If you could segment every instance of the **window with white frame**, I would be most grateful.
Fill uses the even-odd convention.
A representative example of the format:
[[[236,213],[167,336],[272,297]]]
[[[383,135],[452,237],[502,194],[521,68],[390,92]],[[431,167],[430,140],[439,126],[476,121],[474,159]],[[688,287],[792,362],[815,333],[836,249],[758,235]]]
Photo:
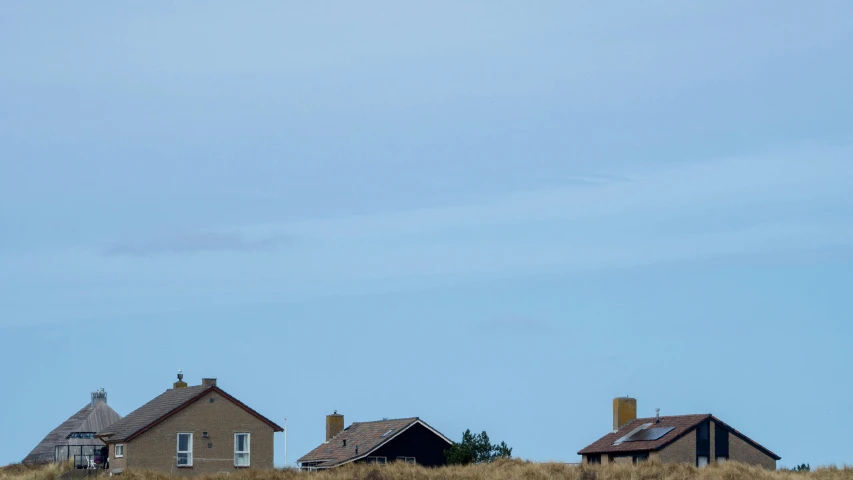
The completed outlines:
[[[191,467],[193,464],[193,433],[178,433],[177,438],[177,466],[182,467]]]
[[[370,456],[366,459],[368,464],[386,465],[387,461],[387,457],[372,456],[371,458]]]
[[[411,464],[416,464],[416,459],[417,458],[413,457],[397,456],[397,461],[406,463]]]
[[[250,466],[250,433],[236,433],[234,439],[234,465],[237,467],[246,467]]]
[[[115,446],[115,458],[122,458],[124,455],[124,445],[122,444],[118,444],[116,445]]]

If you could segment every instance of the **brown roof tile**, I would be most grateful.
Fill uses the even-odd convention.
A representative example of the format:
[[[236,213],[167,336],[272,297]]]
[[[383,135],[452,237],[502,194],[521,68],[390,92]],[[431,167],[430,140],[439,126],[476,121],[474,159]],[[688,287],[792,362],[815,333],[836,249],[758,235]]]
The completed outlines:
[[[692,431],[703,421],[710,419],[729,430],[732,434],[736,435],[778,461],[780,457],[722,421],[710,414],[660,417],[660,423],[655,424],[656,418],[643,418],[637,419],[624,426],[616,432],[611,432],[578,452],[579,455],[609,453],[654,451],[662,448]],[[646,423],[652,423],[654,428],[661,428],[672,427],[674,429],[655,441],[636,441],[622,443],[614,446],[615,442],[633,430]]]
[[[327,442],[322,444],[298,460],[299,463],[314,462],[321,462],[313,466],[322,468],[330,467],[351,461],[364,456],[390,440],[409,427],[419,422],[427,426],[430,430],[434,430],[416,417],[368,422],[357,422],[353,423]],[[451,442],[439,433],[446,441]]]
[[[673,427],[674,429],[659,439],[652,441],[644,441],[626,442],[619,445],[612,444],[636,428],[646,423],[654,423],[656,418],[645,418],[637,419],[624,426],[616,432],[611,432],[577,453],[581,455],[590,454],[647,451],[657,450],[686,434],[703,421],[711,417],[710,413],[702,415],[689,415],[661,417],[659,424],[653,424],[655,428]]]
[[[106,441],[110,443],[129,440],[137,436],[152,426],[179,411],[202,396],[210,390],[214,390],[272,427],[276,431],[282,431],[282,428],[253,410],[215,385],[203,385],[190,387],[169,389],[97,434],[100,438],[104,436]]]

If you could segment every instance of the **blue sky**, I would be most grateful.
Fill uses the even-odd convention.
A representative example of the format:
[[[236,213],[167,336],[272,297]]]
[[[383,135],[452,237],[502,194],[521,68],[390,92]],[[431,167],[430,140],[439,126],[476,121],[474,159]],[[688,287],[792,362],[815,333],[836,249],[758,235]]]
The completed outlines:
[[[215,375],[223,388],[277,421],[288,417],[290,463],[324,440],[324,415],[337,408],[350,421],[418,415],[454,439],[467,427],[508,442],[523,459],[575,461],[577,451],[609,430],[613,396],[637,396],[641,415],[712,412],[782,456],[781,465],[851,463],[848,366],[852,364],[849,285],[853,282],[853,64],[847,60],[853,40],[853,4],[829,0],[821,2],[507,2],[100,2],[40,6],[11,1],[0,5],[0,358],[5,366],[0,407],[0,437],[0,464],[19,461],[47,432],[87,402],[88,392],[103,386],[118,412],[125,415],[168,387],[181,367],[192,384]],[[285,462],[279,437],[276,462]]]

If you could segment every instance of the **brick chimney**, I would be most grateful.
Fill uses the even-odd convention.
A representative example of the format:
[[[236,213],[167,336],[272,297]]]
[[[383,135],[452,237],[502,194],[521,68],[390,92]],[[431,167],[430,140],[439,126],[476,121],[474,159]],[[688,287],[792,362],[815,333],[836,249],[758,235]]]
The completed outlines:
[[[176,389],[181,388],[185,388],[189,385],[187,383],[183,381],[183,375],[182,370],[179,369],[177,375],[178,381],[173,384],[173,388]]]
[[[637,418],[637,400],[626,396],[613,399],[613,427],[614,431],[617,431]]]
[[[217,385],[217,379],[215,378],[203,378],[202,381],[202,385],[208,387]]]
[[[334,413],[326,416],[326,442],[329,442],[333,437],[339,433],[344,430],[344,416],[334,411]]]

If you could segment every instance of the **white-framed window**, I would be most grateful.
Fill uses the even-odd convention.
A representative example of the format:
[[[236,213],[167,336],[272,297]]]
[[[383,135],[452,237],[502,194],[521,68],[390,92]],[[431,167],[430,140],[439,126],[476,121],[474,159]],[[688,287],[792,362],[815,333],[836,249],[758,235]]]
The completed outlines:
[[[697,459],[697,466],[700,468],[704,468],[708,466],[709,460],[707,456],[698,456]]]
[[[367,463],[369,464],[386,465],[387,463],[387,457],[381,456],[383,457],[375,456],[371,456],[367,457]]]
[[[406,463],[411,464],[416,464],[416,459],[417,458],[413,457],[397,456],[397,461]]]
[[[237,467],[246,467],[250,466],[250,433],[236,433],[234,439],[234,465]]]
[[[177,433],[177,467],[191,467],[193,464],[193,433]]]
[[[124,445],[122,444],[118,444],[116,445],[115,446],[115,458],[122,458],[124,455]]]

